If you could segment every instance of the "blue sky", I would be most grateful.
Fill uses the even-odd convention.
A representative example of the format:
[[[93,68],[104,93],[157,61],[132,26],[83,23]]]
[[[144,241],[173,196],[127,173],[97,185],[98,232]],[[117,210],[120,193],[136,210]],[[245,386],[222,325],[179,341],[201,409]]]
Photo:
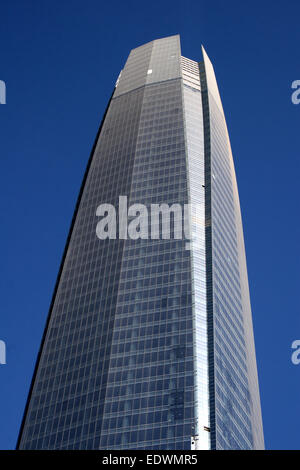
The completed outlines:
[[[105,2],[93,0],[25,1],[1,2],[0,59],[0,79],[7,83],[7,105],[0,105],[1,205],[1,298],[0,339],[7,343],[7,364],[0,367],[0,449],[14,448],[50,301],[82,177],[97,130],[115,81],[131,49],[153,39],[180,33],[183,56],[200,61],[202,42],[214,64],[229,129],[237,173],[243,217],[254,325],[266,446],[270,449],[300,449],[300,403],[299,399],[300,367],[291,363],[291,342],[300,337],[299,292],[299,247],[300,231],[299,208],[299,136],[300,106],[291,103],[291,83],[300,78],[299,29],[300,2],[296,1],[256,1],[246,2],[211,0]]]

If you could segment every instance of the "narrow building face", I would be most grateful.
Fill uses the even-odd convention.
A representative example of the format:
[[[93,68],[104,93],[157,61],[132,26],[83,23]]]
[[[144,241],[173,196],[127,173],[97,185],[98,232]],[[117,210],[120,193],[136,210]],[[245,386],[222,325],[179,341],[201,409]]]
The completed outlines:
[[[203,62],[198,63],[181,56],[179,35],[152,42],[132,50],[118,80],[99,130],[79,196],[52,302],[18,441],[19,449],[260,449],[264,447],[252,323],[242,226],[234,167],[224,115],[213,68],[203,49]]]

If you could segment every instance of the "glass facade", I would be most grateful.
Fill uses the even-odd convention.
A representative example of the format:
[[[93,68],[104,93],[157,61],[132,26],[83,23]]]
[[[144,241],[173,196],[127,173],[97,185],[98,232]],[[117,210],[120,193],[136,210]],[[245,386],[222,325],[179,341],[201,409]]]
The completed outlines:
[[[224,115],[211,63],[203,50],[204,62],[198,63],[181,56],[179,36],[170,36],[133,49],[119,78],[99,131],[80,193],[56,286],[19,436],[18,449],[250,449],[263,447],[263,439],[252,325],[242,228],[233,163]],[[139,236],[135,240],[118,230],[116,239],[101,240],[96,236],[97,208],[101,203],[109,203],[118,209],[120,196],[127,196],[128,206],[141,203],[148,208],[153,204],[190,205],[186,220],[193,240],[175,238],[176,215],[171,214],[171,237],[164,237],[163,221],[158,222],[160,238]]]

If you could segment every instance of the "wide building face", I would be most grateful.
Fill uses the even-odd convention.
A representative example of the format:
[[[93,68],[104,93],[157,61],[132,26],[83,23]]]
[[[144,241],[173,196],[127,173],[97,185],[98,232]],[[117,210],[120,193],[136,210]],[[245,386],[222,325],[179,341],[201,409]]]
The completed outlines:
[[[152,42],[132,50],[118,81],[99,131],[80,193],[53,298],[17,446],[24,449],[251,449],[264,447],[242,225],[234,168],[223,110],[212,66],[204,50],[204,62],[198,63],[181,56],[179,35]],[[115,239],[99,239],[96,234],[100,204],[112,204],[121,218],[120,195],[127,198],[129,224],[135,221],[130,208],[136,203],[148,208],[156,204],[177,205],[170,234],[162,220],[156,225],[149,213],[148,225],[135,237],[118,225]],[[194,236],[191,242],[175,233],[176,220],[182,221],[183,208],[186,225]]]

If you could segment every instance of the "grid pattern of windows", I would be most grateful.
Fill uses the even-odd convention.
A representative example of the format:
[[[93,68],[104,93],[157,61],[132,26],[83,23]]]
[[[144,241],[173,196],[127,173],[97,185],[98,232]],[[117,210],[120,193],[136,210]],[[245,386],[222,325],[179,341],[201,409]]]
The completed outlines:
[[[101,435],[100,448],[120,449],[125,448],[150,449],[189,449],[194,417],[193,388],[193,338],[190,254],[185,248],[185,240],[173,240],[168,240],[125,240],[112,344],[112,352],[109,365],[109,377]],[[151,204],[187,203],[186,163],[181,86],[180,79],[147,86],[144,93],[132,178],[129,204],[141,203],[150,208]]]
[[[238,196],[233,162],[224,114],[212,65],[204,51],[204,64],[201,68],[202,72],[202,88],[204,99],[204,115],[207,122],[206,133],[206,149],[209,161],[206,169],[208,217],[207,222],[210,233],[210,264],[211,278],[210,299],[208,299],[209,325],[209,348],[211,385],[210,390],[211,417],[213,430],[211,444],[215,449],[248,449],[264,447],[253,336],[244,247]]]
[[[199,90],[201,89],[200,81],[200,77],[199,66],[197,62],[193,61],[182,56],[181,57],[181,61],[182,75],[183,83],[190,87],[194,89]],[[201,106],[199,109],[198,115],[202,116],[201,115]]]
[[[96,143],[77,206],[52,303],[46,330],[23,421],[18,447],[24,449],[191,449],[192,437],[199,448],[261,448],[263,443],[257,377],[241,220],[232,158],[224,116],[211,64],[204,52],[204,64],[199,64],[181,56],[179,36],[172,36],[143,45],[132,51],[119,77]],[[114,205],[118,214],[119,196],[127,196],[129,206],[136,203],[148,207],[150,229],[151,204],[193,204],[187,218],[191,236],[196,232],[197,239],[190,242],[175,237],[176,216],[171,216],[170,238],[166,238],[161,217],[157,223],[159,239],[141,236],[134,239],[124,237],[113,239],[98,240],[96,208],[102,203]]]
[[[119,194],[129,195],[143,93],[141,89],[125,96],[112,100],[98,141],[81,200],[58,287],[27,413],[26,423],[22,436],[21,447],[28,449],[54,449],[99,448],[105,396],[106,392],[114,319],[116,308],[124,240],[99,240],[96,236],[95,230],[97,222],[96,209],[100,202],[107,202],[117,206]]]
[[[194,412],[193,335],[190,252],[186,250],[184,240],[157,240],[99,240],[96,236],[96,207],[103,202],[117,206],[119,195],[127,195],[129,205],[138,202],[148,206],[153,203],[188,203],[181,79],[177,77],[180,66],[180,53],[178,37],[155,45],[141,47],[137,62],[143,63],[144,72],[150,68],[149,59],[157,81],[141,87],[135,77],[123,72],[108,110],[89,171],[68,248],[33,388],[19,447],[29,449],[73,449],[106,448],[189,449],[191,436],[194,432]],[[161,58],[162,52],[171,58],[172,67]]]

